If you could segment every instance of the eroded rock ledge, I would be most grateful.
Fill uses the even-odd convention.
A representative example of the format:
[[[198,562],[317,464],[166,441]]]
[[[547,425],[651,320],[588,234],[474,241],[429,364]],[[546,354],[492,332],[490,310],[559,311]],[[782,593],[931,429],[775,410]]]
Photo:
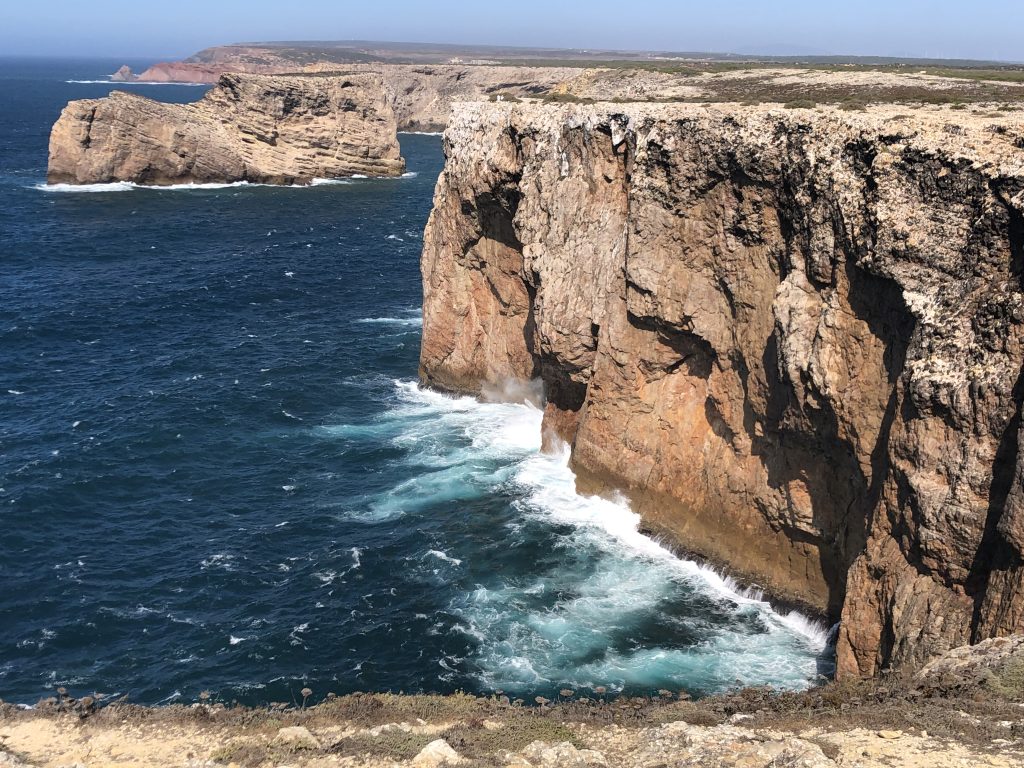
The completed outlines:
[[[544,428],[572,443],[572,464],[584,490],[624,489],[650,529],[782,596],[842,619],[838,650],[839,676],[873,675],[890,666],[916,666],[945,649],[1024,629],[1024,463],[1019,455],[1024,319],[1024,128],[1018,118],[969,116],[943,109],[919,110],[910,117],[881,106],[862,113],[696,105],[547,106],[467,104],[458,106],[445,138],[447,166],[439,181],[423,254],[424,318],[421,376],[430,385],[469,393],[506,378],[543,378],[548,401]]]
[[[405,169],[398,144],[396,121],[379,76],[366,74],[327,77],[243,75],[226,75],[199,101],[193,104],[167,104],[119,91],[104,99],[70,102],[55,125],[50,136],[48,182],[80,184],[125,181],[154,185],[243,181],[278,184],[304,184],[318,178],[336,178],[356,175],[399,176]]]

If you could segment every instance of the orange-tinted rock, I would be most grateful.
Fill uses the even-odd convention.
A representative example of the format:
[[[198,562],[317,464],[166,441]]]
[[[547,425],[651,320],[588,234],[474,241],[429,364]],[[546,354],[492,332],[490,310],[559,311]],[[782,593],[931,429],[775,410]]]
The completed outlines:
[[[572,461],[582,491],[625,490],[650,529],[780,596],[842,620],[838,651],[841,676],[871,675],[890,665],[914,665],[957,645],[1024,629],[1024,467],[1018,467],[1024,324],[1024,125],[1008,117],[984,118],[933,108],[907,119],[889,106],[853,113],[730,106],[665,105],[523,106],[459,104],[446,136],[447,166],[439,181],[424,247],[424,332],[420,374],[427,384],[471,393],[504,378],[541,378],[548,398],[546,430],[572,441]]]

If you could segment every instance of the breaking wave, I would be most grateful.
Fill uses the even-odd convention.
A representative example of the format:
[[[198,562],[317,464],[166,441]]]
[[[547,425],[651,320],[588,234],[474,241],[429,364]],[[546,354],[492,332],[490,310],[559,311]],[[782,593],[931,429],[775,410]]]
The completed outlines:
[[[188,82],[176,82],[126,81],[119,81],[108,79],[68,79],[63,82],[70,84],[97,84],[123,86],[178,86],[211,87],[210,83]]]
[[[397,177],[370,177],[362,175],[356,175],[351,177],[332,179],[315,178],[307,184],[279,185],[242,181],[221,183],[217,182],[199,183],[192,182],[168,185],[150,185],[133,182],[114,182],[87,184],[76,184],[58,183],[54,184],[40,183],[33,185],[34,189],[50,193],[103,193],[136,191],[159,192],[167,192],[227,189],[249,187],[269,187],[282,190],[305,189],[324,186],[341,185],[348,185],[361,181],[389,180]],[[418,175],[413,171],[396,178],[414,178]]]
[[[473,648],[465,659],[448,659],[442,668],[469,670],[482,688],[515,691],[549,690],[562,686],[649,691],[664,687],[707,693],[743,684],[804,688],[828,670],[826,629],[796,613],[781,614],[759,595],[744,590],[706,566],[680,558],[639,530],[640,520],[625,500],[578,495],[567,449],[551,456],[540,452],[542,410],[528,403],[486,402],[424,390],[412,382],[395,381],[395,404],[385,415],[368,424],[326,428],[333,436],[360,443],[382,441],[404,449],[408,479],[365,499],[350,514],[373,524],[424,515],[427,509],[472,508],[476,499],[506,497],[509,515],[484,527],[486,540],[474,539],[471,550],[433,549],[421,557],[455,567],[452,577],[463,579],[447,610],[458,619],[448,630],[469,637]]]

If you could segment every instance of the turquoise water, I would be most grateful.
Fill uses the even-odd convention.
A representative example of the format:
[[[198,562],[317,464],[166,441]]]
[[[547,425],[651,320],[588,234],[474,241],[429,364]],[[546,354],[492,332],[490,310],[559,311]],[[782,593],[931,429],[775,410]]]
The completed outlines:
[[[421,391],[415,383],[420,327],[418,257],[442,153],[437,136],[401,136],[411,174],[402,179],[360,180],[303,189],[234,186],[154,191],[113,184],[81,191],[43,189],[48,129],[67,99],[102,96],[111,86],[70,80],[100,80],[122,62],[0,61],[0,342],[0,698],[30,703],[62,684],[75,693],[125,694],[142,703],[194,700],[203,689],[226,701],[290,701],[307,685],[319,696],[357,690],[514,692],[532,697],[570,687],[650,692],[665,687],[701,694],[744,684],[806,687],[826,665],[823,632],[796,615],[783,615],[641,535],[626,503],[577,497],[565,457],[539,454],[540,412],[525,404],[483,403]],[[204,89],[184,86],[130,86],[153,97],[184,102],[199,97]]]

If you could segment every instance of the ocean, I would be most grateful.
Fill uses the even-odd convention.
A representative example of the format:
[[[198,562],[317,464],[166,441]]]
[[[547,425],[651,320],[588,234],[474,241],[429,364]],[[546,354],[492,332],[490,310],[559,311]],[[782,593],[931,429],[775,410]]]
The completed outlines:
[[[540,412],[527,404],[481,403],[422,390],[416,384],[421,294],[418,266],[423,231],[443,157],[439,136],[401,135],[410,173],[399,179],[362,179],[298,189],[239,185],[151,190],[124,185],[45,189],[48,130],[68,99],[100,97],[116,86],[168,101],[194,101],[203,87],[104,83],[122,61],[0,60],[0,335],[0,698],[29,705],[63,685],[74,695],[124,696],[143,704],[195,701],[204,690],[215,700],[251,704],[295,701],[306,686],[319,698],[356,691],[507,693],[529,699],[565,688],[648,694],[663,688],[702,695],[751,684],[803,689],[830,669],[824,630],[796,614],[787,614],[641,534],[625,500],[578,497],[565,456],[540,454]]]

